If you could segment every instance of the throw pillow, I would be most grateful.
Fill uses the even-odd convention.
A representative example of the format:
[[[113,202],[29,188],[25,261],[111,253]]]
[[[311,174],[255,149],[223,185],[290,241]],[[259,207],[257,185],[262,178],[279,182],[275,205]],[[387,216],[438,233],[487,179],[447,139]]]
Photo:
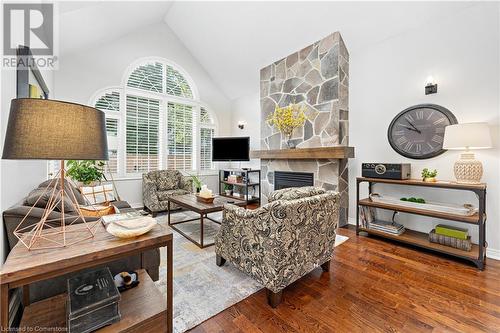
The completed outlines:
[[[29,206],[34,206],[40,208],[44,208],[46,207],[52,193],[52,188],[38,188],[31,191],[25,199],[24,201],[24,205]],[[68,196],[64,196],[64,210],[69,213],[74,212],[76,208]],[[57,203],[55,209],[60,212],[62,207],[62,204],[60,200],[60,194],[58,193],[56,197]]]

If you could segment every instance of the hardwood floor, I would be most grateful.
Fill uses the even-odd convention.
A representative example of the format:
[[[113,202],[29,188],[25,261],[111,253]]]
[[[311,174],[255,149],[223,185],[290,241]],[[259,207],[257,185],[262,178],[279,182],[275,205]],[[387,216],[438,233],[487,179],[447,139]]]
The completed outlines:
[[[267,305],[265,291],[261,290],[196,327],[191,332],[331,332],[500,332],[500,261],[488,259],[485,271],[480,271],[466,263],[420,251],[372,237],[356,237],[354,229],[340,229],[339,234],[351,237],[347,242],[336,248],[329,273],[322,273],[321,267],[316,269],[284,290],[283,303],[274,310]]]

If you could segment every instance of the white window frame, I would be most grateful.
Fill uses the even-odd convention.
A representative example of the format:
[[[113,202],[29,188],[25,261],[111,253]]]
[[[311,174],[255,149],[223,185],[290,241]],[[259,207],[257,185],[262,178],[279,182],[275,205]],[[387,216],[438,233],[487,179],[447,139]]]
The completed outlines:
[[[218,120],[215,114],[207,104],[199,100],[197,87],[187,72],[178,65],[166,59],[155,57],[148,57],[139,59],[132,63],[125,72],[120,86],[111,86],[98,90],[89,100],[89,105],[94,106],[98,99],[108,93],[115,91],[119,93],[120,97],[120,112],[103,110],[107,117],[113,118],[117,118],[119,122],[118,133],[117,173],[112,176],[116,179],[140,179],[143,173],[126,173],[126,95],[160,100],[160,110],[161,110],[159,119],[160,123],[159,130],[159,169],[167,169],[167,118],[168,112],[167,107],[169,102],[188,105],[193,107],[193,166],[193,170],[181,170],[187,174],[209,175],[218,174],[213,163],[212,165],[213,169],[209,170],[201,170],[201,163],[200,148],[201,140],[200,131],[202,127],[214,129],[214,136],[218,136]],[[159,93],[131,87],[127,87],[128,78],[134,70],[140,66],[153,62],[160,62],[164,66],[171,66],[181,73],[188,83],[192,91],[193,99],[190,99],[166,94],[166,74],[163,75],[163,92]],[[212,120],[212,124],[200,123],[200,118],[201,108],[204,108],[209,114]]]

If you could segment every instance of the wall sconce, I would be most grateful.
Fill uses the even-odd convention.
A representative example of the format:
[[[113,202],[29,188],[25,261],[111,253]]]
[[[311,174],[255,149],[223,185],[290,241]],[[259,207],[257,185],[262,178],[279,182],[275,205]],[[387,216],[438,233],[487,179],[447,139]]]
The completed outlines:
[[[425,91],[425,95],[427,95],[437,93],[437,85],[435,82],[433,77],[431,76],[429,76],[426,81]]]
[[[238,128],[240,129],[244,129],[245,125],[245,122],[243,121],[239,121],[238,124]]]

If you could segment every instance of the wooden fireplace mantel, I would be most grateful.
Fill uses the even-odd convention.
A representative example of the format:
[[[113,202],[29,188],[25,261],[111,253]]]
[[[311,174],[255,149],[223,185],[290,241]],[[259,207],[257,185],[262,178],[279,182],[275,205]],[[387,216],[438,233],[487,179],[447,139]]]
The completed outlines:
[[[302,148],[290,149],[264,150],[255,150],[250,152],[250,158],[271,159],[341,159],[352,158],[355,156],[354,151],[354,147],[344,146],[334,146],[332,147]]]

